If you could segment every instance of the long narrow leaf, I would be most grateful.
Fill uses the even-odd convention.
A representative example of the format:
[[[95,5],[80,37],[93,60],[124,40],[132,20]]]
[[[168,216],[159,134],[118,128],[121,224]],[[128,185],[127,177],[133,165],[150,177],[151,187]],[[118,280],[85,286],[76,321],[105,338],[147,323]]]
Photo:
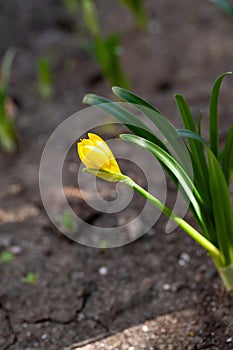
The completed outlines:
[[[135,144],[147,150],[152,153],[152,154],[169,168],[175,176],[183,188],[187,196],[195,209],[201,228],[203,225],[202,217],[201,215],[199,201],[201,201],[201,197],[198,192],[193,183],[187,174],[177,161],[167,153],[158,146],[149,141],[139,137],[135,135],[123,134],[119,136],[125,140]]]
[[[123,100],[127,101],[129,103],[134,105],[138,105],[146,107],[150,109],[152,109],[158,113],[162,114],[161,113],[161,112],[149,103],[137,95],[125,89],[120,87],[115,86],[111,88],[113,89],[112,90],[115,95]]]
[[[225,146],[222,155],[222,169],[226,179],[228,185],[229,185],[231,173],[233,172],[233,124],[232,124],[229,131],[227,136]]]
[[[207,145],[206,141],[198,134],[195,132],[185,129],[177,129],[177,131],[180,137],[182,137],[195,140],[200,142],[201,144],[206,145]]]
[[[218,135],[218,105],[219,95],[221,84],[225,76],[232,74],[232,72],[226,72],[219,76],[216,81],[215,81],[210,100],[209,115],[209,120],[210,140],[210,147],[212,151],[217,158],[218,160],[218,153],[219,151],[218,146],[219,142]]]
[[[210,187],[213,206],[214,215],[215,223],[215,227],[218,240],[218,245],[221,252],[223,253],[225,261],[224,260],[224,265],[230,265],[233,261],[233,215],[230,196],[226,180],[221,168],[217,159],[210,149],[208,147],[207,149],[209,168],[209,181]]]
[[[176,158],[185,169],[188,174],[192,177],[192,166],[189,155],[186,148],[181,140],[180,140],[179,135],[175,127],[169,122],[167,118],[163,116],[160,112],[146,101],[131,92],[126,90],[119,87],[113,87],[113,91],[115,95],[121,98],[126,101],[132,105],[144,114],[158,129],[162,134],[170,153]]]
[[[209,212],[211,211],[210,209],[211,205],[210,202],[210,194],[208,188],[208,183],[206,177],[207,170],[207,166],[205,157],[204,153],[203,144],[200,142],[191,138],[188,139],[188,140],[192,161],[194,172],[194,181],[199,191],[205,199],[205,202]],[[193,116],[187,103],[183,96],[176,94],[175,93],[174,97],[181,115],[183,121],[184,127],[194,133],[196,133],[196,128]]]
[[[119,103],[114,103],[107,99],[93,94],[89,94],[84,97],[83,102],[92,105],[96,105],[113,116],[123,124],[131,131],[135,134],[148,140],[156,144],[163,149],[169,154],[169,151],[165,144],[155,135],[149,130],[147,126],[143,123],[133,114],[126,109],[121,107]],[[177,187],[178,184],[176,179],[172,173],[169,168],[164,165],[164,169],[168,175],[175,185]]]
[[[119,103],[114,103],[107,99],[93,94],[88,94],[84,96],[83,102],[90,105],[96,105],[100,108],[112,115],[128,128],[130,130],[139,136],[144,137],[157,144],[162,148],[168,151],[167,147],[163,143],[157,136],[153,134],[149,128],[138,118],[134,114],[130,112],[125,108],[121,107]]]
[[[186,101],[182,95],[176,94],[175,93],[174,97],[180,112],[183,122],[185,128],[191,131],[196,132],[196,128],[194,120],[189,107]]]

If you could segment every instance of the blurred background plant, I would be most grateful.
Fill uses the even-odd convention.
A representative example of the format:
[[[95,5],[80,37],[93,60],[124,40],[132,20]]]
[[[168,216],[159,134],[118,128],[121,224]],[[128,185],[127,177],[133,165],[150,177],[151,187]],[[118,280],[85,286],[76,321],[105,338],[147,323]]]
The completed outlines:
[[[40,57],[37,62],[38,83],[38,92],[42,99],[48,100],[52,98],[53,92],[53,87],[52,76],[51,65],[49,59],[46,57]]]
[[[7,251],[3,252],[0,254],[0,262],[3,263],[8,263],[12,261],[14,257],[12,253]]]
[[[62,2],[64,6],[67,10],[69,12],[72,14],[77,13],[79,10],[79,4],[78,0],[62,0]]]
[[[129,88],[130,84],[121,66],[120,57],[122,53],[122,49],[120,45],[120,34],[113,34],[103,38],[101,34],[101,30],[99,24],[96,7],[92,0],[82,0],[82,11],[84,20],[87,28],[91,36],[92,41],[88,43],[88,50],[98,63],[104,75],[111,85],[117,84],[122,87]]]
[[[27,275],[23,277],[22,280],[22,281],[31,285],[35,285],[37,280],[37,275],[34,273],[30,272],[26,274]]]
[[[147,15],[145,9],[143,5],[143,1],[141,0],[119,0],[120,2],[131,10],[135,18],[136,23],[137,25],[140,29],[144,29],[147,27],[148,21]]]
[[[15,124],[15,116],[16,112],[14,104],[11,98],[10,98],[8,89],[12,63],[15,55],[15,51],[13,49],[9,49],[4,55],[0,69],[0,145],[3,150],[7,152],[11,152],[16,150],[17,146],[17,132]]]

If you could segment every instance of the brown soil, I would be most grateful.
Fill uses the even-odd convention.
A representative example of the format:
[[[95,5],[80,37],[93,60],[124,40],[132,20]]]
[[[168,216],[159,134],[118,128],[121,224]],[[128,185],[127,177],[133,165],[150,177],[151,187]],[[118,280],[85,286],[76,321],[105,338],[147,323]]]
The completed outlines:
[[[47,0],[45,6],[32,0],[22,2],[0,2],[0,51],[1,57],[8,47],[16,46],[17,56],[14,64],[10,92],[18,104],[18,125],[20,136],[20,147],[16,154],[0,154],[1,183],[0,194],[0,252],[9,251],[14,254],[14,259],[8,263],[0,263],[0,350],[66,349],[79,342],[85,343],[126,330],[115,338],[120,343],[114,347],[110,337],[102,347],[97,344],[83,349],[190,349],[233,349],[233,296],[224,292],[215,268],[204,251],[179,230],[170,235],[164,233],[165,218],[161,218],[154,228],[140,239],[129,245],[118,248],[104,250],[85,247],[70,240],[56,230],[49,220],[42,206],[38,184],[38,170],[42,151],[50,134],[66,117],[84,107],[81,102],[84,93],[93,92],[106,96],[110,96],[110,88],[101,75],[99,69],[82,47],[83,34],[76,18],[66,12],[59,1]],[[123,64],[131,79],[134,91],[146,98],[155,105],[179,127],[180,122],[172,96],[175,91],[184,94],[188,100],[196,117],[202,108],[207,119],[208,101],[212,83],[219,74],[232,69],[233,45],[233,22],[209,1],[195,0],[183,0],[145,1],[151,21],[147,32],[138,32],[130,15],[115,1],[100,0],[98,5],[105,33],[119,29],[120,18],[124,49]],[[36,86],[36,58],[41,55],[49,56],[52,62],[55,94],[51,101],[45,102],[38,97]],[[222,89],[220,135],[223,140],[232,119],[232,100],[233,78],[227,78]],[[75,150],[68,160],[70,167],[64,180],[72,204],[80,211],[84,209],[81,199],[72,195],[77,164]],[[22,279],[30,271],[37,275],[36,285],[26,284]],[[95,223],[95,214],[85,208],[86,219]],[[107,267],[105,276],[100,274],[100,267]],[[149,330],[143,335],[142,323]],[[182,260],[183,252],[191,258]],[[170,201],[176,194],[170,191]],[[107,217],[97,218],[104,223]]]

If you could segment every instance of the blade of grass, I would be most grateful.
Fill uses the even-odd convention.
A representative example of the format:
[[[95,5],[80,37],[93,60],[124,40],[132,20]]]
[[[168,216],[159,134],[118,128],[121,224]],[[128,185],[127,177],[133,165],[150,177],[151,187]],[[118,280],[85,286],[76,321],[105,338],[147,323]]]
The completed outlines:
[[[144,114],[158,129],[162,134],[170,153],[176,158],[185,169],[188,174],[192,177],[192,165],[186,148],[183,143],[180,139],[179,135],[175,127],[170,123],[166,117],[162,115],[159,111],[146,101],[131,92],[126,90],[119,87],[113,87],[112,89],[115,95],[119,97],[132,105]]]
[[[120,106],[120,104],[115,102],[115,103],[105,98],[98,96],[94,94],[88,94],[84,96],[83,102],[90,105],[96,105],[111,115],[112,115],[117,119],[129,129],[137,135],[148,139],[153,142],[157,144],[162,148],[168,151],[167,147],[163,143],[157,136],[153,134],[149,128],[138,118],[134,114],[130,112],[126,109]]]
[[[224,257],[224,266],[230,265],[233,261],[233,215],[230,196],[226,180],[221,168],[217,159],[210,149],[206,147],[208,156],[209,170],[209,181],[214,213],[215,226],[218,242],[219,249],[223,253]]]
[[[7,87],[9,82],[9,78],[13,61],[16,51],[12,48],[5,53],[2,63],[1,68],[1,90],[5,92],[6,94],[6,91],[5,91]]]
[[[105,98],[93,94],[89,94],[84,97],[83,102],[92,105],[96,105],[100,108],[108,113],[113,116],[123,124],[131,131],[135,134],[148,140],[156,144],[167,152],[169,153],[169,151],[165,144],[154,134],[151,131],[140,119],[126,109],[121,107],[119,103],[115,103]],[[164,168],[168,175],[171,179],[177,188],[177,181],[170,170],[165,165]]]
[[[119,136],[124,140],[128,141],[137,145],[149,151],[158,159],[168,167],[177,179],[181,185],[194,208],[201,228],[204,224],[201,215],[199,202],[202,202],[202,199],[195,186],[187,174],[177,161],[171,156],[163,150],[158,146],[149,141],[134,135],[127,134],[123,134]]]
[[[226,140],[224,149],[222,155],[222,169],[226,179],[228,185],[229,185],[231,172],[233,171],[233,124],[232,124],[228,133]]]
[[[205,198],[205,204],[208,208],[208,212],[211,212],[211,205],[210,194],[208,188],[208,183],[206,177],[207,170],[207,166],[202,142],[189,138],[188,140],[190,152],[191,157],[194,171],[194,181],[197,187],[199,192],[202,193],[203,198]],[[189,130],[194,133],[197,133],[196,130],[195,122],[187,102],[182,95],[175,94],[174,97],[181,115],[184,126],[187,130]]]
[[[185,129],[177,129],[177,131],[180,137],[185,138],[192,139],[200,142],[201,144],[206,145],[207,145],[207,143],[200,135],[195,132]]]
[[[198,119],[198,133],[201,137],[201,126],[203,115],[203,111],[201,111]]]
[[[232,74],[232,72],[226,72],[219,76],[216,81],[215,81],[210,100],[209,115],[209,120],[210,140],[210,148],[214,154],[217,158],[218,159],[219,146],[218,145],[219,141],[218,132],[218,105],[219,95],[221,84],[225,76]]]

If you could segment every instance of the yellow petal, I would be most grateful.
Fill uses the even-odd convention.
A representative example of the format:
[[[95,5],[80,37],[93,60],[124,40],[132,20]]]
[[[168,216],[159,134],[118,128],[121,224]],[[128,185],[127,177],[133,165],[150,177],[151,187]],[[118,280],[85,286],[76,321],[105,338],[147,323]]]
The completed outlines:
[[[89,133],[88,132],[88,136],[93,143],[93,145],[97,146],[102,149],[102,151],[107,155],[105,156],[109,158],[107,159],[111,159],[115,157],[113,155],[111,151],[111,150],[107,144],[102,138],[95,134]]]

